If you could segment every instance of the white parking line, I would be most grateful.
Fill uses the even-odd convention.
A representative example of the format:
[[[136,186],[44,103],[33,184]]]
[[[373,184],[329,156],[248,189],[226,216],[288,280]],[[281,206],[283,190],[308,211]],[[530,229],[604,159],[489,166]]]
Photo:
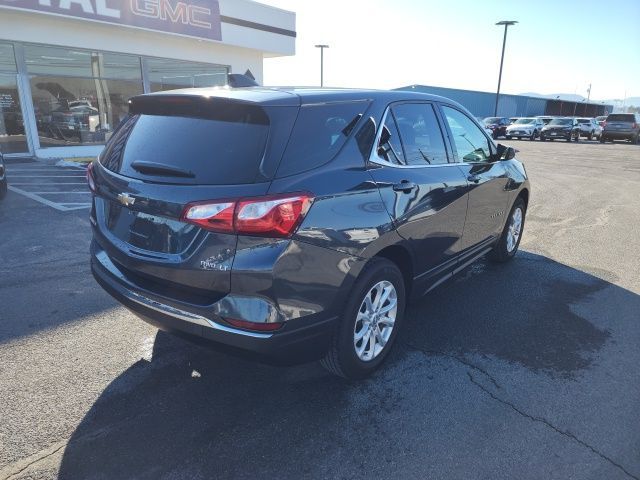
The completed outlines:
[[[83,175],[11,175],[11,178],[85,178],[85,176]]]
[[[49,195],[54,194],[84,194],[88,195],[92,192],[86,191],[54,191],[46,192],[48,191],[43,192],[38,191],[34,192],[29,192],[36,195],[41,195],[45,194]]]
[[[86,186],[86,182],[63,182],[53,183],[45,182],[23,183],[18,183],[12,182],[9,184],[14,185],[26,186],[33,185],[45,185],[49,186],[68,185],[82,185]]]
[[[21,165],[17,168],[8,167],[7,171],[9,179],[9,189],[16,193],[61,212],[65,212],[82,209],[91,208],[90,198],[84,197],[91,194],[87,187],[86,178],[86,168],[79,166],[59,167],[61,166],[33,165],[33,169],[26,165]],[[55,197],[61,201],[54,201]],[[62,191],[53,191],[58,188]],[[65,195],[74,195],[67,198]],[[64,200],[76,200],[70,202]]]
[[[77,205],[83,205],[80,207],[70,208],[58,203],[49,200],[45,198],[31,192],[26,191],[19,188],[15,187],[15,184],[10,184],[9,187],[10,190],[27,197],[33,200],[53,208],[59,211],[64,211],[75,210],[81,208],[85,208],[90,207],[91,204],[74,204]]]

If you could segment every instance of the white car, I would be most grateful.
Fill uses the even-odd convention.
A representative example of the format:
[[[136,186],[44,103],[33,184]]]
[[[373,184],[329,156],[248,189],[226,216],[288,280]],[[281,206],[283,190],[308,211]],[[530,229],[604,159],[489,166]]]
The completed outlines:
[[[509,141],[513,136],[519,139],[528,138],[531,140],[535,140],[539,135],[544,125],[543,119],[531,117],[522,117],[524,118],[519,118],[507,127],[506,132],[506,137]]]

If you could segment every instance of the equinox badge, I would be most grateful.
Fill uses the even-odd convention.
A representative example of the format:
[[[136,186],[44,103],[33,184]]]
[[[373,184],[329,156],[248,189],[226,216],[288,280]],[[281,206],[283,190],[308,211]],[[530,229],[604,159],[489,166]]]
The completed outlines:
[[[126,206],[130,206],[134,204],[135,202],[135,198],[131,196],[126,193],[119,193],[117,197],[119,202],[123,205]]]

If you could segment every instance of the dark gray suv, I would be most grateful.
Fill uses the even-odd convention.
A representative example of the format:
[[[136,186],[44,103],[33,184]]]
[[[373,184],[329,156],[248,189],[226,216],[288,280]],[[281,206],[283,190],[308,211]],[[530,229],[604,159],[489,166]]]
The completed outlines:
[[[608,140],[613,142],[615,140],[627,140],[635,144],[640,143],[640,114],[628,113],[618,113],[616,114],[610,114],[604,123],[603,130],[600,138],[600,142],[603,143]]]
[[[221,348],[287,364],[321,359],[329,370],[346,378],[364,378],[384,361],[401,326],[407,301],[419,298],[484,254],[501,263],[514,257],[521,238],[529,196],[528,178],[513,149],[495,144],[464,107],[444,98],[417,93],[355,90],[250,88],[242,89],[192,89],[139,96],[130,100],[130,113],[114,133],[100,157],[88,169],[88,181],[93,192],[91,264],[95,279],[113,296],[146,321],[163,329],[208,341]]]

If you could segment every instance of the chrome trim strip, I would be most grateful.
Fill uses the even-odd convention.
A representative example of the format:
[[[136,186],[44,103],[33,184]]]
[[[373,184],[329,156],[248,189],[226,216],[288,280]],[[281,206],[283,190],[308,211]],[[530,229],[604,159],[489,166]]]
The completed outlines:
[[[159,302],[133,291],[128,291],[123,294],[130,300],[159,312],[187,322],[221,331],[245,336],[254,338],[267,339],[274,335],[271,333],[257,333],[240,330],[225,326],[200,315],[194,314]],[[94,256],[102,266],[110,273],[128,286],[130,283],[111,261],[105,251],[101,251]]]

